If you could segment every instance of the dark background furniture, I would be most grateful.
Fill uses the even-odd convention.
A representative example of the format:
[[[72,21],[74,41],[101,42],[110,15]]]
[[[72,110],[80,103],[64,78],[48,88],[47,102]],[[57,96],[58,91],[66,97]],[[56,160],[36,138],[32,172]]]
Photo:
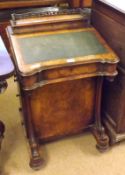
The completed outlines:
[[[7,88],[7,84],[6,79],[13,75],[14,69],[14,68],[13,64],[5,47],[1,38],[1,35],[0,38],[0,93],[1,93]],[[5,129],[5,127],[3,123],[2,122],[1,120],[0,123],[0,146],[1,148],[1,143]]]
[[[103,110],[104,122],[107,128],[109,135],[110,135],[111,143],[115,143],[121,140],[125,139],[125,7],[124,9],[120,8],[116,5],[111,3],[104,0],[94,0],[93,2],[92,17],[92,23],[94,26],[101,34],[106,40],[119,57],[120,58],[120,62],[118,66],[118,73],[119,73],[114,82],[110,83],[105,81],[104,93]]]
[[[32,0],[5,0],[7,1],[2,0],[1,2],[0,0],[0,9],[17,8],[24,7],[28,7],[43,6],[50,6],[58,4],[56,5],[58,5],[62,3],[69,3],[70,7],[74,8],[79,7],[90,7],[92,2],[92,0],[36,0],[38,1]]]

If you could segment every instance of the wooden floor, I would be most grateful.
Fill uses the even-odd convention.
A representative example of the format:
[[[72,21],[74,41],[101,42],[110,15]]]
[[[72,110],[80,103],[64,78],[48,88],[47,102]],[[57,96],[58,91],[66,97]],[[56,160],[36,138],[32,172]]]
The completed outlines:
[[[16,85],[13,81],[12,77],[9,81],[9,86],[5,93],[0,95],[0,119],[3,120],[6,125],[6,131],[5,136],[0,155],[0,175],[107,175],[105,174],[112,175],[124,175],[125,171],[125,141],[119,144],[107,152],[102,154],[97,151],[95,147],[96,142],[92,135],[88,133],[86,133],[73,137],[66,138],[55,142],[44,145],[41,149],[41,153],[43,153],[46,162],[41,170],[35,172],[28,167],[29,157],[28,144],[26,139],[24,130],[21,125],[21,117],[17,107],[19,107],[18,98],[16,97],[17,91]]]

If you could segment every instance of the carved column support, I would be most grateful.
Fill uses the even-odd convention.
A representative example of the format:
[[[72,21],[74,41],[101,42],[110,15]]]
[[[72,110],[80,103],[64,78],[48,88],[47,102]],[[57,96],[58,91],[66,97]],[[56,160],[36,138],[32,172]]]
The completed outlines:
[[[102,89],[103,81],[103,77],[99,76],[101,77],[97,77],[96,95],[95,102],[95,125],[93,129],[93,133],[97,141],[97,149],[102,152],[108,149],[109,145],[109,137],[105,134],[105,130],[102,124],[101,117],[101,103]]]
[[[40,169],[43,163],[43,160],[40,155],[39,150],[39,146],[36,138],[34,129],[33,125],[32,118],[30,103],[30,94],[28,91],[28,94],[25,94],[25,98],[27,107],[27,133],[30,147],[31,151],[31,155],[30,164],[29,162],[30,167],[34,169],[35,170],[36,170]]]

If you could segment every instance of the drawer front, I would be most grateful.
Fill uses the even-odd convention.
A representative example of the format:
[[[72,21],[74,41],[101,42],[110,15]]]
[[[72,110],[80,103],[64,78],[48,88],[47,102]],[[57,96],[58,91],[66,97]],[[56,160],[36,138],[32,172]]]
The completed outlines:
[[[117,73],[116,68],[116,64],[102,63],[93,63],[89,64],[76,65],[64,67],[42,70],[32,75],[24,76],[22,76],[18,74],[20,84],[22,88],[23,89],[27,90],[31,90],[42,86],[47,84],[51,84],[61,82],[73,80],[79,79],[92,77],[99,76],[115,76]]]

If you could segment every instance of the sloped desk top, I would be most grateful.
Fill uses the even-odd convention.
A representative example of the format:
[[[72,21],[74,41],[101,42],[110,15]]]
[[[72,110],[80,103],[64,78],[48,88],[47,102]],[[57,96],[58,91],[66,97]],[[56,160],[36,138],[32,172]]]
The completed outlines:
[[[107,46],[105,42],[96,31],[94,28],[85,28],[87,29],[82,29],[68,30],[53,32],[48,32],[33,34],[15,35],[11,35],[11,38],[16,58],[17,66],[19,70],[23,75],[27,75],[31,73],[35,73],[35,72],[56,66],[75,64],[85,63],[102,62],[110,62],[115,63],[118,61],[117,57],[108,46]]]

